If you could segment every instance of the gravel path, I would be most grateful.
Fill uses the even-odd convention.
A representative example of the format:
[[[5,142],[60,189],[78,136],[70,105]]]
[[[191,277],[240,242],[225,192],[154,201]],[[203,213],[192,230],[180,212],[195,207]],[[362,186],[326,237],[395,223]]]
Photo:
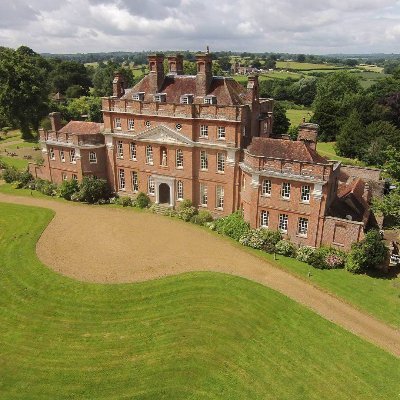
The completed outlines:
[[[57,272],[82,281],[108,283],[117,283],[143,281],[190,271],[215,271],[240,276],[257,282],[276,290],[311,309],[325,318],[400,357],[400,331],[395,329],[356,309],[350,305],[300,279],[234,246],[227,241],[193,225],[148,213],[133,212],[128,210],[59,202],[44,199],[28,198],[0,194],[0,201],[51,208],[56,211],[56,215],[44,232],[37,245],[37,254],[41,261]]]

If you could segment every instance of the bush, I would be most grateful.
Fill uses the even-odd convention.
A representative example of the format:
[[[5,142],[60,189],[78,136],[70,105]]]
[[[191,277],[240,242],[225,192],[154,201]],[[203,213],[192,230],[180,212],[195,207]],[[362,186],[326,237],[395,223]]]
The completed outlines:
[[[287,240],[280,240],[275,246],[276,252],[284,256],[291,257],[295,257],[296,255],[296,247],[294,244]]]
[[[238,211],[228,216],[220,218],[215,221],[215,227],[217,232],[224,235],[228,236],[238,241],[244,235],[248,232],[250,228],[248,223],[244,221],[242,215],[240,211]]]
[[[239,238],[239,242],[243,245],[257,249],[263,249],[273,247],[272,253],[275,248],[275,244],[282,238],[280,232],[271,231],[267,229],[261,228],[251,229]]]
[[[28,186],[34,179],[32,175],[29,171],[24,171],[19,173],[19,179],[18,179],[22,186],[24,188],[28,187]]]
[[[57,193],[57,185],[47,180],[37,179],[35,182],[35,190],[36,190],[45,195],[50,196],[55,196]]]
[[[267,252],[268,253],[273,253],[276,251],[276,247],[275,247],[278,242],[282,240],[282,236],[281,232],[277,231],[266,230],[267,237],[263,246],[263,250]]]
[[[336,269],[343,268],[346,262],[346,253],[337,249],[329,247],[321,247],[316,249],[313,254],[309,258],[309,264],[318,269]]]
[[[137,196],[134,202],[134,206],[142,209],[147,208],[150,204],[150,199],[148,195],[142,192],[140,192]]]
[[[198,212],[196,208],[194,207],[193,206],[191,201],[189,200],[184,200],[178,205],[176,213],[177,217],[187,222],[191,220],[197,213]]]
[[[132,198],[128,196],[123,196],[119,198],[119,204],[120,204],[124,207],[129,207],[133,205]]]
[[[98,203],[101,200],[109,200],[111,193],[108,184],[106,180],[100,179],[93,177],[84,177],[80,186],[79,197],[80,201],[86,202],[90,204]]]
[[[296,259],[302,262],[309,263],[310,263],[311,258],[313,255],[315,251],[316,250],[312,247],[308,246],[302,246],[297,249]]]
[[[204,226],[208,223],[212,222],[213,220],[213,218],[211,214],[208,210],[200,210],[197,215],[194,215],[191,219],[190,221],[193,223]]]
[[[0,170],[2,169],[6,169],[7,167],[7,165],[5,161],[0,157]]]
[[[5,170],[2,173],[2,177],[6,183],[10,183],[14,182],[19,181],[20,172],[14,167],[12,166],[6,166]]]
[[[79,185],[77,180],[64,180],[58,188],[57,191],[58,196],[67,200],[71,200],[72,196],[79,191]]]
[[[388,249],[381,239],[379,232],[375,230],[372,230],[367,233],[362,241],[353,244],[346,263],[345,269],[353,273],[359,273],[367,270],[376,268],[383,263],[388,254]]]

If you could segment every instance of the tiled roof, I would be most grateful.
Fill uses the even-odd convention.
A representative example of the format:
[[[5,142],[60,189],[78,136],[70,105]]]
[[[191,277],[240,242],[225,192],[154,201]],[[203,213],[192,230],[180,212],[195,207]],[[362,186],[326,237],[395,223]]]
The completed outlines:
[[[248,103],[248,92],[243,86],[231,78],[219,77],[213,77],[209,90],[207,95],[213,95],[217,97],[217,104],[222,105],[240,105]],[[167,75],[159,92],[166,93],[166,101],[169,103],[180,103],[180,96],[187,94],[193,94],[195,104],[196,102],[196,76],[186,75]],[[122,99],[131,99],[133,93],[141,92],[145,92],[145,101],[153,101],[153,96],[155,93],[150,93],[150,87],[149,76],[147,75],[131,89],[128,89]]]
[[[97,134],[102,132],[102,124],[94,122],[71,121],[69,123],[59,130],[60,133],[69,134]]]
[[[269,158],[276,158],[288,160],[294,160],[304,162],[314,163],[329,164],[326,158],[322,157],[314,150],[301,141],[296,141],[277,139],[258,137],[254,137],[251,143],[247,148],[248,152],[253,155]]]

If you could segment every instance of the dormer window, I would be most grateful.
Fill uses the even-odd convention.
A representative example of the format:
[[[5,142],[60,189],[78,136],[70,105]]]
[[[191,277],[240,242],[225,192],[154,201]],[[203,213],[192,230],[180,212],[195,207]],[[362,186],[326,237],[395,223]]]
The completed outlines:
[[[211,95],[209,96],[204,97],[204,104],[217,104],[217,100],[216,96]]]
[[[155,102],[164,103],[166,102],[166,94],[164,93],[158,93],[154,95],[154,100]]]
[[[193,102],[193,96],[194,98],[193,94],[185,94],[180,97],[180,103],[183,104],[192,104]]]
[[[137,92],[132,95],[132,99],[138,101],[143,101],[144,99],[145,92]]]

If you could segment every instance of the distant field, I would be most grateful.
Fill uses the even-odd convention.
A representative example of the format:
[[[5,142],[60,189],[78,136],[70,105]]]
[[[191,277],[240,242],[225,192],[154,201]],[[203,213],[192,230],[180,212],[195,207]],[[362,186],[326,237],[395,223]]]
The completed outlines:
[[[384,68],[382,67],[377,66],[373,65],[367,65],[363,66],[359,65],[358,68],[368,71],[378,73],[383,73]]]
[[[301,63],[293,61],[277,61],[276,63],[276,67],[282,69],[290,69],[302,71],[313,70],[332,70],[343,69],[347,67],[341,67],[334,65],[330,64],[326,64],[320,63],[321,64],[305,63]]]
[[[312,110],[308,109],[303,109],[299,110],[295,109],[287,109],[286,114],[290,121],[291,125],[296,127],[300,125],[304,119],[302,118],[306,118],[306,122],[308,122],[313,114]]]
[[[353,159],[342,157],[337,155],[334,147],[335,143],[336,142],[318,142],[317,145],[317,151],[323,156],[329,159],[334,160],[340,161],[344,164],[353,165],[357,165],[364,166],[365,164],[361,161]]]

